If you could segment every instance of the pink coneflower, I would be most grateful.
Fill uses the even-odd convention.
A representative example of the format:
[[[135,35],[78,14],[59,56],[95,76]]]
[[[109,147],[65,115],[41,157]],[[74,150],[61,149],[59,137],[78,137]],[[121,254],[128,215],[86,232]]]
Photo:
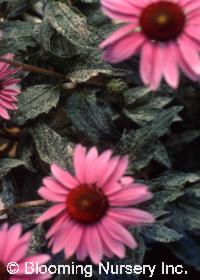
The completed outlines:
[[[20,82],[20,79],[17,79],[12,76],[20,70],[18,69],[9,69],[9,64],[2,62],[0,62],[0,117],[1,117],[8,120],[10,118],[8,114],[8,110],[17,110],[17,106],[13,103],[17,100],[16,96],[20,93],[20,87],[16,84]],[[9,53],[8,55],[2,56],[7,59],[12,60],[14,56],[14,55]]]
[[[191,79],[196,80],[200,78],[200,59],[198,53],[200,49],[200,0],[101,0],[102,8],[106,15],[116,20],[127,23],[116,31],[99,46],[104,49],[103,55],[103,59],[111,63],[117,63],[127,59],[136,54],[141,53],[140,70],[140,74],[142,79],[145,84],[150,86],[153,90],[157,89],[163,76],[170,87],[177,88],[179,80],[179,68]]]
[[[49,246],[52,246],[52,252],[57,253],[63,249],[67,259],[76,252],[77,259],[83,261],[88,255],[93,263],[97,263],[101,260],[103,255],[110,257],[116,255],[122,259],[125,255],[125,245],[133,249],[137,246],[136,242],[133,237],[126,228],[131,225],[135,226],[147,223],[151,223],[155,220],[152,215],[144,211],[129,206],[145,201],[153,197],[145,185],[135,183],[132,177],[124,176],[128,163],[128,157],[112,156],[112,152],[108,150],[99,155],[96,148],[92,148],[86,154],[86,148],[80,145],[75,148],[73,159],[75,173],[75,177],[55,164],[51,164],[52,177],[47,177],[43,179],[43,185],[38,192],[44,199],[56,203],[41,216],[36,221],[40,223],[55,217],[55,219],[47,234],[47,238],[50,238]]]
[[[28,262],[33,263],[35,268],[37,262],[39,266],[48,262],[50,258],[49,255],[41,254],[30,256],[24,257],[28,249],[31,235],[30,233],[26,233],[22,235],[22,226],[19,224],[12,225],[9,229],[8,224],[4,224],[0,229],[0,279],[3,280],[43,280],[51,278],[49,274],[37,274],[35,273],[27,275],[25,268],[25,263]],[[10,267],[8,263],[14,263],[14,262],[18,264],[19,271],[17,271],[17,266],[11,265]],[[10,268],[10,274],[8,271]],[[16,274],[14,271],[16,268]]]

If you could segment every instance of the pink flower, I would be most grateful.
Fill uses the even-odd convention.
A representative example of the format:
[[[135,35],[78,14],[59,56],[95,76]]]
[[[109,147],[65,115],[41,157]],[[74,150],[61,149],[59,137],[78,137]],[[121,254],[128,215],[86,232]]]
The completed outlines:
[[[8,110],[17,110],[17,106],[13,103],[17,100],[16,96],[20,93],[20,89],[17,83],[20,82],[20,79],[13,78],[12,76],[20,70],[18,69],[9,69],[9,64],[2,62],[0,62],[0,117],[1,117],[8,120],[10,118],[8,114]],[[7,59],[12,60],[14,56],[14,55],[9,53],[8,55],[2,56]]]
[[[148,200],[153,196],[145,185],[135,183],[132,177],[124,176],[128,163],[128,157],[112,156],[112,152],[108,150],[99,155],[95,147],[91,148],[86,154],[86,148],[78,144],[74,150],[73,163],[75,171],[75,176],[55,164],[51,165],[52,176],[43,179],[43,185],[38,192],[40,196],[47,200],[56,203],[36,220],[40,223],[53,218],[55,219],[47,234],[47,238],[51,239],[48,246],[52,246],[52,253],[57,253],[63,249],[67,259],[75,253],[79,261],[83,261],[88,255],[94,263],[98,263],[104,255],[111,257],[116,254],[119,258],[125,257],[125,245],[133,249],[137,247],[136,241],[126,228],[130,225],[135,226],[154,222],[154,217],[145,211],[130,207],[129,206]]]
[[[39,266],[48,262],[50,258],[49,255],[41,254],[25,257],[25,255],[28,249],[31,234],[29,233],[22,234],[22,228],[21,224],[16,224],[8,228],[8,224],[4,224],[0,229],[0,279],[3,280],[43,280],[51,278],[49,274],[35,274],[35,273],[27,275],[25,268],[25,262],[32,262],[35,268],[37,262]],[[19,271],[14,274],[10,274],[7,270],[7,266],[12,262],[16,262],[19,266]],[[17,267],[11,266],[10,269],[11,270],[17,269]]]
[[[179,80],[179,69],[183,71],[190,79],[195,80],[199,79],[200,71],[200,59],[198,53],[200,49],[200,0],[101,0],[102,8],[105,14],[114,19],[126,23],[126,25],[122,26],[99,46],[104,49],[103,55],[103,59],[111,63],[117,63],[127,59],[136,54],[141,53],[140,70],[141,77],[145,85],[149,85],[153,91],[157,89],[163,77],[172,88],[177,88]]]

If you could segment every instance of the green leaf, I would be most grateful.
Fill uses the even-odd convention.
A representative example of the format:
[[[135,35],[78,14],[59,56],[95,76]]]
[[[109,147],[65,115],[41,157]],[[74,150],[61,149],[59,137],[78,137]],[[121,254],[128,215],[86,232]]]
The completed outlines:
[[[148,203],[147,210],[148,211],[154,214],[155,217],[159,217],[165,214],[169,213],[166,208],[169,203],[172,202],[184,194],[184,192],[183,191],[179,191],[171,190],[169,191],[158,191],[153,195],[153,199]],[[150,182],[147,182],[147,185],[151,187]]]
[[[142,128],[135,131],[131,131],[126,135],[123,136],[119,144],[119,149],[122,153],[129,154],[131,163],[130,170],[131,171],[135,172],[140,170],[146,166],[154,156],[155,152],[157,148],[158,138],[166,133],[170,125],[179,112],[183,108],[180,106],[176,106],[178,107],[174,107],[162,111],[158,114],[156,116],[153,120],[149,122]]]
[[[23,124],[28,120],[36,118],[38,116],[43,113],[47,113],[54,107],[56,107],[59,100],[60,92],[59,86],[43,84],[41,85],[37,85],[28,87],[27,89],[20,94],[19,99],[19,104],[18,102],[19,109],[13,113],[13,117],[14,121],[18,124]]]
[[[154,153],[154,157],[153,155],[154,160],[155,160],[163,165],[167,168],[170,168],[171,166],[171,162],[166,149],[164,145],[160,144],[160,145],[158,144]]]
[[[76,55],[76,53],[72,45],[63,35],[56,32],[54,28],[51,26],[47,20],[44,20],[43,24],[41,24],[38,28],[34,30],[33,36],[36,41],[40,46],[41,50],[52,55],[57,56],[61,58],[68,58],[72,57]]]
[[[0,159],[0,179],[4,177],[6,175],[13,169],[20,166],[25,165],[27,164],[24,161],[16,159]]]
[[[87,20],[77,9],[70,5],[68,1],[59,1],[49,0],[45,10],[45,17],[56,31],[64,36],[74,48],[77,54],[80,53],[85,53],[96,49],[97,42],[99,39],[92,27],[87,24]]]
[[[93,141],[98,141],[102,139],[106,139],[111,140],[119,137],[119,133],[112,120],[112,114],[108,107],[98,105],[96,99],[95,94],[82,94],[78,92],[71,95],[67,100],[66,107],[68,115],[76,129],[86,135],[92,138]]]
[[[199,231],[200,229],[200,222],[199,218],[200,214],[200,203],[199,196],[196,196],[196,194],[188,188],[185,193],[184,196],[181,197],[169,206],[169,210],[170,210],[172,214],[171,223],[178,228],[184,229],[185,230],[194,232],[195,231]],[[197,187],[199,191],[200,188],[198,187]]]
[[[72,143],[66,138],[61,137],[60,135],[55,132],[45,124],[40,124],[29,130],[31,133],[33,137],[36,147],[38,153],[42,161],[43,161],[50,164],[55,163],[59,164],[61,166],[69,169],[72,165],[72,161],[73,147]]]
[[[169,171],[171,172],[166,172],[162,174],[163,175],[149,182],[150,185],[155,187],[162,187],[166,190],[172,190],[183,189],[186,184],[191,184],[200,181],[200,175],[199,175],[195,173],[190,173],[178,172],[172,171],[174,172]]]
[[[149,227],[143,231],[144,235],[147,237],[152,239],[156,241],[163,242],[173,242],[179,240],[182,236],[174,230],[169,228],[162,224],[158,223],[157,223],[150,227]]]
[[[3,36],[0,37],[0,54],[13,53],[19,53],[19,51],[26,51],[28,47],[33,47],[37,46],[35,41],[32,37],[32,33],[34,30],[38,25],[31,22],[14,21],[11,21],[0,24],[0,28],[3,32]]]

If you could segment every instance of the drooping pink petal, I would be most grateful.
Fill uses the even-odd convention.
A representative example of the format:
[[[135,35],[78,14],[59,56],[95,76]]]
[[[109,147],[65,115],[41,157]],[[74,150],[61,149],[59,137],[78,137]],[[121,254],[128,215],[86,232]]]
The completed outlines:
[[[66,241],[69,237],[70,233],[76,226],[76,224],[72,221],[70,220],[68,218],[62,226],[60,230],[55,237],[54,242],[52,248],[52,253],[55,254],[56,254],[66,247],[67,242]]]
[[[165,58],[165,63],[163,63],[163,74],[166,81],[172,88],[176,88],[178,87],[179,79],[179,72],[177,60],[176,55],[176,51],[173,49],[177,47],[172,43],[169,43],[168,46],[165,47],[165,51],[164,56],[166,59]]]
[[[109,250],[115,255],[120,258],[124,258],[125,256],[125,247],[122,242],[117,241],[117,240],[112,238],[112,237],[109,233],[108,229],[105,228],[101,225],[97,225],[99,233],[102,239],[105,243]]]
[[[7,120],[10,119],[10,118],[6,109],[4,109],[0,104],[0,116]]]
[[[63,201],[63,204],[66,200],[66,196],[61,194],[58,194],[54,193],[47,188],[46,187],[42,187],[38,190],[38,194],[42,197],[48,201],[60,203],[60,202],[62,203]]]
[[[177,42],[182,56],[185,62],[191,69],[195,74],[200,75],[200,58],[197,51],[191,46],[192,43],[188,40],[186,36],[183,36],[179,38],[178,42]],[[189,56],[187,55],[190,54]]]
[[[44,187],[45,185],[47,188],[53,192],[60,194],[67,194],[69,190],[65,185],[58,183],[59,182],[54,179],[55,178],[49,177],[45,177],[43,180]]]
[[[117,41],[121,39],[125,36],[130,34],[131,32],[132,34],[137,26],[137,24],[128,24],[130,25],[126,25],[121,27],[114,32],[105,40],[100,44],[100,48],[103,48],[101,49],[108,47],[110,45],[111,45]]]
[[[79,261],[84,261],[88,255],[88,253],[87,246],[85,246],[86,242],[86,236],[85,231],[86,233],[85,228],[82,235],[82,239],[80,243],[79,242],[79,247],[77,249],[76,256]]]
[[[112,219],[108,217],[105,217],[102,222],[102,226],[105,230],[105,227],[109,232],[110,235],[116,240],[122,243],[123,243],[129,247],[133,249],[137,247],[137,244],[132,235],[122,226],[118,223],[116,222]]]
[[[41,223],[54,217],[61,213],[66,208],[65,204],[57,204],[55,205],[50,208],[39,217],[36,221],[36,223]]]
[[[152,63],[154,47],[152,43],[146,42],[145,42],[141,49],[141,53],[140,70],[140,74],[143,81],[145,85],[149,85],[151,79],[152,71]]]
[[[108,216],[119,223],[126,225],[132,225],[136,226],[137,225],[141,225],[145,224],[152,223],[156,220],[155,219],[153,215],[143,210],[138,209],[134,208],[113,208],[108,212]]]
[[[72,256],[76,251],[79,246],[79,245],[82,240],[83,232],[84,232],[84,228],[78,224],[76,224],[69,233],[68,236],[67,240],[65,241],[66,243],[65,250],[64,248],[65,256],[68,258]]]
[[[96,226],[91,226],[90,228],[86,228],[85,237],[86,244],[88,253],[90,257],[93,262],[93,263],[97,264],[101,261],[103,254],[103,252],[102,243],[98,232]]]
[[[127,206],[140,203],[144,201],[148,200],[152,198],[152,195],[148,190],[146,186],[137,184],[133,184],[134,187],[129,187],[123,188],[117,192],[114,193],[109,196],[109,201],[112,206]]]
[[[46,235],[46,237],[47,239],[51,237],[55,234],[57,233],[55,232],[59,232],[59,230],[62,224],[64,224],[64,222],[68,219],[70,218],[66,215],[66,213],[64,212],[60,214],[54,222],[50,229],[48,231]]]
[[[140,32],[133,32],[129,34],[128,34],[117,41],[110,45],[105,49],[107,50],[103,52],[103,60],[107,61],[111,63],[118,63],[131,57],[138,52],[141,48],[145,40],[144,36],[142,36]]]

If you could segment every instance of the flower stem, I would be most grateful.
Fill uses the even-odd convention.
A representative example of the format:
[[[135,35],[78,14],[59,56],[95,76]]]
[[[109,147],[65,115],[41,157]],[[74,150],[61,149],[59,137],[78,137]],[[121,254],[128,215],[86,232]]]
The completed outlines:
[[[11,65],[17,67],[17,68],[21,68],[27,71],[35,73],[39,73],[44,75],[53,77],[57,79],[64,80],[67,78],[62,74],[58,73],[54,71],[49,70],[42,68],[27,64],[20,63],[0,56],[0,61]]]
[[[5,214],[9,212],[12,209],[16,209],[30,207],[44,206],[47,205],[47,201],[45,200],[33,200],[35,201],[30,201],[18,203],[11,206],[7,208],[0,210],[0,216]]]

